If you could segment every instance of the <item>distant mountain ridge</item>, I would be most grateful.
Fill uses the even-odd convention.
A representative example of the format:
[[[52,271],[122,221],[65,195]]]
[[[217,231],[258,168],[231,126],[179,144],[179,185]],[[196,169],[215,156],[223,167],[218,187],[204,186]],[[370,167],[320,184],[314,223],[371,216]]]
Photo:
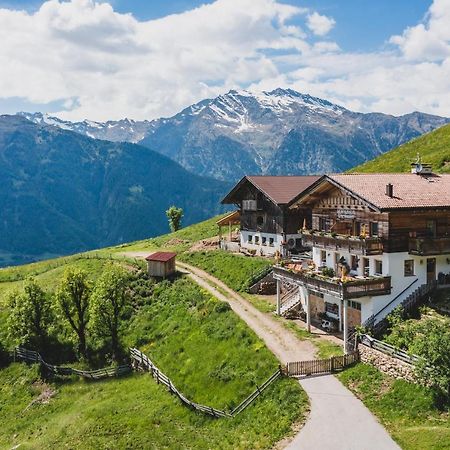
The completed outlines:
[[[66,254],[144,238],[164,233],[169,229],[165,211],[171,204],[184,208],[183,224],[189,224],[208,218],[221,211],[220,200],[231,184],[194,175],[166,157],[139,145],[92,139],[77,133],[44,124],[36,124],[20,116],[0,116],[0,227],[0,266],[14,263],[27,262],[47,256]]]
[[[186,108],[174,116],[150,121],[132,121],[127,119],[102,123],[86,121],[73,124],[40,114],[21,113],[38,124],[42,121],[67,128],[92,137],[117,141],[137,142],[169,157],[191,172],[220,179],[234,181],[246,174],[274,174],[293,175],[343,171],[373,158],[414,138],[448,123],[450,119],[417,112],[397,117],[380,113],[357,113],[325,100],[292,90],[279,88],[269,92],[254,93],[232,90],[213,99],[207,99]]]

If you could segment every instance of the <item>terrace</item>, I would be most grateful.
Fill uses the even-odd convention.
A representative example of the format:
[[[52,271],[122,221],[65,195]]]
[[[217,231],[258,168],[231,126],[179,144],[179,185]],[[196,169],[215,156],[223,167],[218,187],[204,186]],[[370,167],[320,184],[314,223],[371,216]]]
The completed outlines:
[[[304,269],[302,264],[291,262],[284,262],[275,266],[273,270],[274,278],[296,285],[301,285],[312,291],[331,295],[343,300],[352,299],[368,296],[372,296],[387,295],[391,293],[391,276],[348,277],[343,281],[338,277],[326,275],[326,272],[318,271],[314,269]]]
[[[373,255],[379,255],[383,253],[383,244],[381,239],[377,237],[368,237],[344,235],[335,233],[316,232],[310,231],[304,231],[302,238],[304,247],[313,247],[339,251],[347,251],[352,254],[368,256]]]
[[[409,253],[415,255],[426,256],[433,255],[450,254],[450,237],[413,237],[409,239]]]

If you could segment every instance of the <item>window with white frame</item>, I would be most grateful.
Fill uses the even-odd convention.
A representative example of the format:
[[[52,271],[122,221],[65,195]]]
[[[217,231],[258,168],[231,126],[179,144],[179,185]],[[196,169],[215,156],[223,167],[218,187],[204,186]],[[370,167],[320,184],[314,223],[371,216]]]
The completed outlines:
[[[259,243],[259,236],[255,236],[254,238],[254,242],[257,246]]]
[[[248,235],[248,242],[251,243],[253,242],[253,236],[252,235]]]

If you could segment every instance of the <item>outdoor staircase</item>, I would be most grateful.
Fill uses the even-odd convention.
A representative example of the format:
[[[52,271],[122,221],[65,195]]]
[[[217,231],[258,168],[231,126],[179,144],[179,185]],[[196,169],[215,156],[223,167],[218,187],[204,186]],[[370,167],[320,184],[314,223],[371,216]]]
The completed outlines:
[[[431,282],[433,283],[424,284],[420,286],[411,293],[405,297],[402,301],[398,301],[401,297],[401,295],[409,288],[407,288],[394,298],[391,302],[386,305],[379,311],[375,314],[369,317],[362,325],[365,329],[371,329],[374,336],[380,335],[387,329],[389,324],[387,318],[387,317],[396,307],[401,306],[405,313],[417,306],[421,302],[436,288],[436,282]],[[415,283],[413,282],[409,287]]]
[[[301,299],[299,290],[299,286],[291,286],[287,292],[283,294],[280,300],[281,302],[280,314],[283,316],[291,311],[301,303]]]

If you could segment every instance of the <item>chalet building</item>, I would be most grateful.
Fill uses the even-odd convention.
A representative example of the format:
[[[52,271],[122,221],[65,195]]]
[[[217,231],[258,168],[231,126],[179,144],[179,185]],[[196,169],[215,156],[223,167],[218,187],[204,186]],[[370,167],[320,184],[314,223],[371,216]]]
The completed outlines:
[[[312,259],[299,264],[289,262],[275,267],[274,273],[279,285],[284,283],[291,287],[283,301],[279,287],[277,310],[281,314],[301,302],[307,313],[308,324],[313,318],[321,318],[324,314],[339,321],[339,327],[344,330],[344,340],[350,327],[362,324],[372,326],[381,320],[397,306],[419,289],[432,285],[450,272],[450,174],[440,175],[428,173],[428,168],[414,167],[411,174],[351,174],[325,175],[310,186],[289,203],[290,210],[310,208],[312,212],[311,226],[303,234],[303,245],[312,247]]]
[[[278,250],[281,254],[296,253],[302,249],[302,242],[299,230],[303,227],[311,227],[311,214],[310,210],[299,205],[295,208],[290,208],[295,198],[308,187],[318,180],[319,176],[244,176],[223,200],[221,204],[234,204],[239,208],[240,216],[240,232],[239,243],[240,247],[255,252],[259,255],[273,256]]]

